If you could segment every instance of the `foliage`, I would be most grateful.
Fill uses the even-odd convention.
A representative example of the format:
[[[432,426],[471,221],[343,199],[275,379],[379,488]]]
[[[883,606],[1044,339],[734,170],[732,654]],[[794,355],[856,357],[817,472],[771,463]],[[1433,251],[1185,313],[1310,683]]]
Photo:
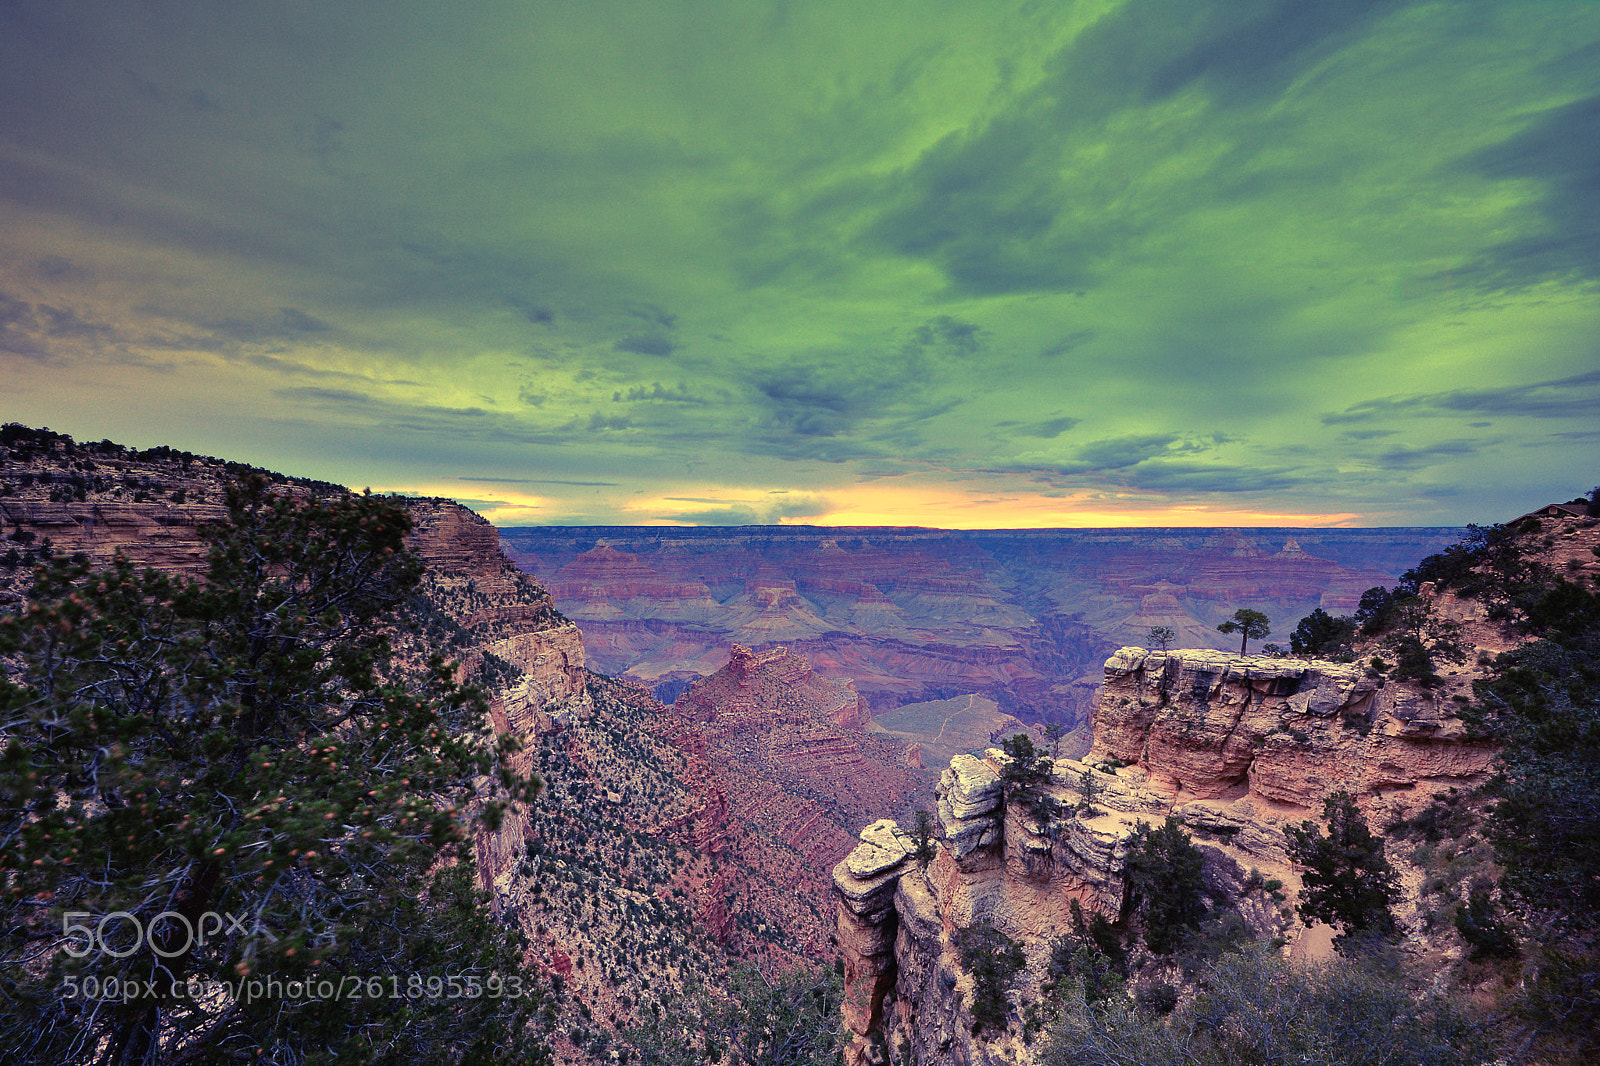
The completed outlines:
[[[1394,589],[1376,587],[1365,591],[1353,620],[1357,627],[1357,635],[1366,639],[1381,638],[1381,646],[1394,658],[1393,675],[1396,679],[1413,679],[1430,688],[1443,682],[1436,669],[1440,661],[1460,664],[1467,661],[1468,648],[1461,625],[1454,621],[1439,618],[1413,582]]]
[[[1235,1066],[1241,1064],[1328,1066],[1469,1066],[1487,1061],[1492,1054],[1483,1023],[1448,998],[1410,995],[1398,975],[1372,963],[1343,960],[1304,970],[1294,968],[1268,949],[1223,954],[1208,964],[1199,976],[1200,995],[1163,1021],[1157,1010],[1132,1008],[1124,998],[1091,1005],[1079,996],[1063,1011],[1039,1060],[1042,1066]]]
[[[1470,889],[1468,901],[1457,910],[1454,920],[1455,927],[1463,938],[1474,948],[1472,958],[1499,957],[1514,957],[1520,953],[1514,933],[1504,920],[1488,886],[1479,884]]]
[[[1357,942],[1370,937],[1389,938],[1398,930],[1390,907],[1400,896],[1398,876],[1386,858],[1382,840],[1371,833],[1351,793],[1340,791],[1324,800],[1324,817],[1329,826],[1326,837],[1313,820],[1286,827],[1291,860],[1305,867],[1298,911],[1306,923],[1322,922],[1343,929],[1333,942],[1342,951],[1349,951]]]
[[[1386,834],[1401,839],[1419,839],[1428,843],[1437,843],[1446,839],[1457,839],[1468,833],[1477,823],[1477,818],[1468,802],[1468,795],[1452,788],[1442,795],[1436,797],[1424,808],[1411,817],[1394,822],[1386,827]]]
[[[916,824],[914,834],[915,846],[911,855],[924,869],[935,856],[936,848],[934,843],[933,816],[929,811],[919,808],[916,812]]]
[[[642,1025],[624,1030],[621,1035],[637,1053],[642,1066],[696,1066],[709,1062],[734,1062],[747,1066],[830,1066],[842,1062],[843,1034],[840,1019],[843,997],[841,978],[830,969],[798,970],[769,976],[748,965],[733,972],[721,990],[694,990],[685,995],[669,994]]]
[[[1131,839],[1124,879],[1127,902],[1123,913],[1139,913],[1143,920],[1145,943],[1157,955],[1172,954],[1198,928],[1206,913],[1203,885],[1203,857],[1175,817],[1169,815],[1162,827],[1154,829],[1142,822]]]
[[[1068,734],[1068,727],[1062,722],[1048,722],[1043,727],[1043,731],[1046,741],[1050,744],[1050,754],[1053,759],[1059,755],[1060,742]]]
[[[1600,947],[1592,938],[1546,937],[1527,952],[1522,988],[1511,999],[1512,1014],[1533,1031],[1541,1062],[1591,1064],[1600,1060],[1600,979]]]
[[[1565,929],[1600,929],[1600,731],[1600,595],[1561,581],[1535,603],[1526,625],[1542,637],[1497,657],[1491,677],[1477,686],[1479,721],[1506,742],[1495,790],[1499,797],[1485,827],[1505,872],[1502,883],[1504,895],[1524,913],[1547,915]]]
[[[1484,828],[1503,871],[1499,889],[1505,906],[1523,918],[1538,942],[1528,950],[1530,978],[1515,1005],[1518,1016],[1537,1030],[1541,1047],[1563,1050],[1577,1061],[1592,1061],[1600,1051],[1600,951],[1594,947],[1600,932],[1600,594],[1563,579],[1550,579],[1540,587],[1525,586],[1514,602],[1520,605],[1519,628],[1537,639],[1498,656],[1488,678],[1475,685],[1477,699],[1472,710],[1479,725],[1504,742],[1498,776],[1491,789],[1498,797]],[[1494,945],[1502,941],[1492,923],[1481,935]],[[1484,925],[1469,909],[1469,927]]]
[[[0,988],[0,1032],[35,1060],[140,1062],[181,1053],[186,1061],[465,1061],[493,1054],[532,1061],[541,1053],[522,1025],[537,1003],[511,933],[478,909],[462,810],[474,809],[489,823],[532,786],[502,770],[482,728],[483,697],[453,683],[449,666],[435,660],[419,677],[391,676],[385,630],[422,569],[403,543],[410,519],[391,503],[366,495],[319,500],[269,493],[266,478],[253,477],[228,489],[229,522],[203,530],[212,545],[208,581],[194,582],[117,562],[101,574],[76,561],[40,569],[29,604],[0,621],[0,649],[15,669],[0,685],[0,869],[6,967]],[[226,981],[366,978],[396,974],[403,995],[311,1003],[283,995],[192,995],[188,989]],[[404,996],[410,975],[517,979],[524,995],[457,999]],[[66,993],[107,984],[141,993],[109,1001]],[[66,926],[86,923],[103,931],[97,939]],[[217,924],[203,944],[185,934]]]
[[[1159,647],[1162,652],[1166,652],[1170,644],[1175,639],[1176,633],[1171,627],[1163,626],[1153,626],[1148,630],[1147,639],[1150,646]]]
[[[1006,788],[1035,789],[1050,779],[1052,767],[1051,759],[1044,750],[1036,747],[1030,737],[1024,733],[1019,733],[1002,740],[1001,749],[1008,758],[1000,773],[1001,782]]]
[[[1271,634],[1270,621],[1266,615],[1255,610],[1242,608],[1236,611],[1231,619],[1218,624],[1217,631],[1227,634],[1239,633],[1241,637],[1241,655],[1246,654],[1249,639],[1261,639]]]
[[[1312,613],[1301,620],[1290,637],[1290,649],[1296,656],[1315,657],[1349,662],[1357,626],[1355,619],[1347,616],[1334,617],[1318,606]]]
[[[1002,750],[1008,758],[1000,773],[1000,780],[1008,803],[1020,803],[1027,807],[1037,821],[1047,824],[1060,814],[1060,804],[1042,790],[1051,777],[1054,762],[1044,749],[1038,748],[1027,734],[1018,733],[1002,741]]]
[[[1080,775],[1080,792],[1081,798],[1077,809],[1083,816],[1091,818],[1098,816],[1104,812],[1094,805],[1099,792],[1092,770],[1086,769]]]
[[[959,933],[958,948],[962,966],[974,979],[970,1008],[974,1021],[979,1027],[996,1031],[1006,1030],[1009,1007],[1004,994],[1026,963],[1021,945],[987,923],[979,923]]]
[[[1127,954],[1117,930],[1103,914],[1097,913],[1087,920],[1078,900],[1071,900],[1072,933],[1051,940],[1051,950],[1042,991],[1053,1000],[1061,1000],[1070,989],[1076,988],[1089,1003],[1119,996],[1124,992],[1127,975]]]

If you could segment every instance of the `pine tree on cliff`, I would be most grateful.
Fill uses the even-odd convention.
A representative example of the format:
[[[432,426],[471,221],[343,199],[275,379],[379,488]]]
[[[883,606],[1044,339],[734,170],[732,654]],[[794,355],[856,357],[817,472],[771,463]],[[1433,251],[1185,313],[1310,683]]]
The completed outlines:
[[[1038,821],[1047,825],[1060,814],[1060,803],[1042,790],[1052,775],[1053,762],[1043,749],[1036,747],[1027,734],[1018,733],[1004,740],[1001,746],[1008,759],[1001,770],[1000,778],[1007,803],[1022,803]]]
[[[1383,841],[1372,834],[1351,793],[1340,791],[1324,800],[1324,816],[1329,827],[1326,837],[1312,820],[1286,827],[1291,860],[1305,867],[1298,911],[1306,923],[1322,922],[1343,929],[1333,942],[1342,952],[1364,938],[1393,938],[1398,928],[1390,906],[1400,897],[1398,876],[1386,858]]]
[[[31,960],[0,978],[0,1043],[34,1062],[309,1061],[336,1047],[351,1060],[441,1062],[498,1057],[530,1062],[544,1058],[524,1023],[541,1002],[512,935],[478,904],[465,810],[478,810],[490,823],[524,787],[501,767],[481,725],[485,702],[438,661],[414,678],[389,668],[385,632],[419,580],[422,567],[404,546],[409,517],[379,497],[347,495],[323,501],[270,493],[261,477],[228,489],[229,522],[204,531],[212,545],[209,581],[191,582],[119,561],[103,573],[67,561],[39,571],[29,604],[0,621],[0,652],[17,670],[0,681],[0,840],[0,958]]]
[[[1270,622],[1266,614],[1250,609],[1239,609],[1234,614],[1232,619],[1224,621],[1217,626],[1217,630],[1225,634],[1241,633],[1241,655],[1246,654],[1249,639],[1261,639],[1271,634]]]
[[[1125,912],[1142,914],[1147,947],[1156,954],[1170,954],[1179,948],[1198,928],[1206,913],[1203,876],[1204,858],[1176,818],[1169,815],[1159,829],[1141,821],[1130,843],[1124,875],[1124,887],[1128,897]]]

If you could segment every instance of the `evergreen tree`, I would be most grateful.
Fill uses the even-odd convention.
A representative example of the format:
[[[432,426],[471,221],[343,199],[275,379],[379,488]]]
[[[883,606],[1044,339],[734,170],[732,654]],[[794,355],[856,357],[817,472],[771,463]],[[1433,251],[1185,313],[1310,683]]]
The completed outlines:
[[[1142,917],[1146,945],[1157,954],[1172,954],[1199,926],[1207,910],[1203,890],[1203,857],[1175,817],[1169,816],[1161,827],[1153,829],[1146,823],[1141,823],[1132,839],[1124,875],[1127,904],[1123,911],[1139,913]]]
[[[1043,787],[1050,779],[1054,763],[1043,749],[1036,747],[1028,735],[1020,733],[1005,739],[1001,746],[1008,759],[1001,771],[1000,778],[1007,803],[1022,803],[1038,822],[1048,824],[1061,813],[1059,802],[1043,791]]]
[[[1239,633],[1241,637],[1241,655],[1246,654],[1249,639],[1261,639],[1271,634],[1270,622],[1266,614],[1250,609],[1238,609],[1230,620],[1226,620],[1217,626],[1218,631],[1227,634]]]
[[[979,1027],[1000,1031],[1007,1028],[1009,1007],[1005,993],[1027,961],[1021,945],[987,923],[981,923],[962,931],[959,936],[958,949],[962,967],[974,977],[970,1006],[973,1019]]]
[[[0,1043],[31,1061],[355,1061],[458,1062],[494,1055],[532,1062],[542,1053],[523,1025],[537,1001],[510,931],[482,910],[475,894],[466,810],[492,820],[528,787],[501,769],[482,724],[485,701],[437,660],[415,678],[392,669],[385,631],[419,578],[421,565],[404,547],[410,519],[392,503],[367,495],[318,500],[272,493],[258,476],[228,490],[229,522],[203,531],[212,544],[208,581],[187,581],[118,561],[103,573],[66,561],[40,571],[29,604],[0,621],[0,650],[14,669],[0,684],[0,874],[5,959],[24,963],[0,968]]]
[[[688,990],[685,994],[668,993],[659,1011],[652,1011],[642,1025],[621,1032],[645,1066],[698,1066],[705,1063],[734,1062],[751,1066],[832,1066],[840,1061],[845,1039],[841,1019],[843,995],[842,980],[831,970],[793,970],[773,976],[744,965],[730,974],[725,988]]]
[[[1356,624],[1353,618],[1332,616],[1318,606],[1312,613],[1301,620],[1290,638],[1291,651],[1297,656],[1310,656],[1346,658],[1350,655],[1350,647],[1355,638]]]
[[[1329,829],[1325,837],[1313,820],[1286,827],[1290,857],[1305,868],[1298,911],[1306,923],[1321,922],[1343,929],[1334,944],[1343,951],[1364,937],[1392,938],[1398,929],[1390,906],[1399,898],[1398,876],[1386,859],[1383,841],[1372,835],[1351,793],[1340,791],[1325,799],[1324,814]]]

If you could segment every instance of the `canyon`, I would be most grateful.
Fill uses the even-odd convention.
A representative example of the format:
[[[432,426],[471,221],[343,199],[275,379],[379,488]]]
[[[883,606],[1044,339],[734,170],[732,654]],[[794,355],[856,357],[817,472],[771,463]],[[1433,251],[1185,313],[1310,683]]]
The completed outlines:
[[[1455,540],[1459,530],[1424,528],[1348,529],[1166,529],[970,531],[776,526],[772,527],[519,527],[500,530],[507,555],[539,577],[566,615],[582,626],[589,660],[598,670],[644,685],[671,702],[689,681],[722,667],[734,642],[753,649],[781,645],[808,658],[820,675],[850,679],[874,716],[911,704],[979,696],[1021,722],[1061,722],[1072,734],[1065,748],[1081,755],[1089,746],[1088,724],[1102,660],[1117,647],[1145,640],[1152,626],[1172,629],[1174,646],[1225,650],[1236,645],[1214,627],[1241,606],[1268,613],[1280,643],[1300,618],[1319,606],[1334,615],[1351,613],[1366,588],[1391,583],[1415,561]],[[940,766],[948,755],[923,754]]]
[[[1207,893],[1306,958],[1327,947],[1282,904],[1300,882],[1285,852],[1284,826],[1315,815],[1324,795],[1346,788],[1375,822],[1397,818],[1486,779],[1495,750],[1469,733],[1456,711],[1481,668],[1469,662],[1427,691],[1354,664],[1239,654],[1214,624],[1238,605],[1268,611],[1281,635],[1313,607],[1349,614],[1365,588],[1385,583],[1455,537],[1452,530],[1146,530],[971,533],[927,530],[705,529],[497,529],[451,500],[395,499],[412,518],[411,546],[427,564],[417,608],[393,634],[403,658],[440,650],[489,692],[492,727],[523,741],[514,769],[541,774],[545,795],[474,840],[480,884],[528,936],[527,965],[566,994],[545,1027],[558,1062],[606,1062],[663,997],[718,984],[740,964],[773,971],[842,960],[851,1063],[1029,1062],[1030,1048],[1015,1034],[976,1036],[956,944],[963,931],[985,922],[1026,944],[1028,966],[1013,999],[1036,997],[1050,940],[1066,930],[1072,903],[1116,919],[1123,906],[1123,862],[1137,825],[1177,816],[1206,855]],[[43,548],[105,564],[117,554],[176,574],[204,573],[203,523],[225,518],[224,485],[250,468],[164,449],[141,453],[54,436],[10,443],[0,461],[0,610],[16,609]],[[1072,813],[1050,825],[1003,799],[997,738],[1045,720],[1071,727],[1045,789]],[[1442,593],[1431,602],[1489,653],[1514,643],[1474,602]],[[1567,530],[1559,516],[1547,520],[1563,566],[1592,567],[1593,529]],[[914,839],[917,809],[933,812],[933,853],[922,862]],[[312,495],[338,488],[270,474],[281,491]],[[1173,628],[1178,651],[1141,647],[1151,626]]]
[[[998,748],[954,756],[939,780],[932,852],[919,856],[912,833],[889,817],[862,830],[856,849],[833,869],[839,944],[844,958],[849,1065],[952,1063],[991,1066],[1035,1061],[1026,1024],[985,1031],[974,1006],[976,978],[963,964],[959,946],[972,931],[991,928],[1019,943],[1027,960],[1007,994],[1007,1011],[1021,1022],[1044,1000],[1053,943],[1073,933],[1073,907],[1118,922],[1129,921],[1128,862],[1140,828],[1175,818],[1199,848],[1208,903],[1235,913],[1250,933],[1302,962],[1329,956],[1329,927],[1307,924],[1285,902],[1298,894],[1304,871],[1292,859],[1286,828],[1321,818],[1323,800],[1338,792],[1353,796],[1369,825],[1398,828],[1428,809],[1449,811],[1491,780],[1500,748],[1461,714],[1494,655],[1527,640],[1476,601],[1422,583],[1418,594],[1430,615],[1456,623],[1471,653],[1428,685],[1387,676],[1377,657],[1349,663],[1193,649],[1166,651],[1126,645],[1107,657],[1093,710],[1093,748],[1081,759],[1055,758],[1042,792],[1059,803],[1060,818],[1041,818],[1032,805],[1007,795],[1002,776],[1012,759]],[[1442,868],[1432,847],[1388,851],[1404,888],[1395,912],[1406,935],[1402,948],[1442,981],[1472,981],[1468,947],[1436,910],[1443,891],[1460,898],[1492,869],[1480,845],[1451,843]],[[1516,521],[1520,537],[1534,562],[1585,585],[1600,581],[1600,521],[1574,508],[1551,507]],[[1160,975],[1181,982],[1176,965]]]
[[[885,809],[905,814],[931,802],[928,775],[905,741],[865,729],[869,710],[848,679],[818,676],[805,657],[771,645],[756,653],[738,646],[668,707],[641,688],[589,671],[583,634],[536,581],[505,557],[495,527],[452,500],[391,498],[412,519],[409,545],[425,565],[419,589],[389,634],[401,668],[416,667],[435,651],[454,661],[457,678],[485,688],[493,731],[521,741],[508,769],[541,776],[544,794],[473,837],[477,878],[497,911],[513,919],[528,938],[527,965],[560,994],[543,1030],[559,1062],[609,1061],[619,1033],[650,1020],[650,1007],[694,988],[717,988],[738,965],[775,972],[829,958],[833,931],[828,870],[855,846],[854,830]],[[227,519],[226,486],[238,476],[267,477],[276,492],[313,499],[344,489],[167,449],[138,453],[107,442],[80,445],[63,435],[9,428],[0,457],[0,612],[24,605],[36,564],[77,555],[96,568],[118,557],[184,577],[204,578],[209,547],[202,528]]]

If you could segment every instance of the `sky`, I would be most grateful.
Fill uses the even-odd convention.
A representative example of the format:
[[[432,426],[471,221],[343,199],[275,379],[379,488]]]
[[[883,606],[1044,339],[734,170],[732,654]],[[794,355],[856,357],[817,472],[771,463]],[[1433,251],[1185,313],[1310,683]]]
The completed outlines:
[[[1587,492],[1600,477],[1600,6],[1581,0],[1500,2],[1095,0],[1091,2],[664,0],[435,3],[406,0],[0,0],[0,419],[144,447],[163,444],[376,490],[453,496],[503,525],[784,523],[989,528],[1157,525],[1447,525],[1495,521]]]

